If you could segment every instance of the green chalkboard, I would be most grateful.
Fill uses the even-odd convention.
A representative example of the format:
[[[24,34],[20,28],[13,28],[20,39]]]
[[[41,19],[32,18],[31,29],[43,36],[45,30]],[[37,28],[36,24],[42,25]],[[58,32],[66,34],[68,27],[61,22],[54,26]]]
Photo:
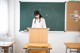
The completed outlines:
[[[26,27],[31,27],[32,25],[32,21],[34,17],[34,11],[36,10],[40,11],[41,14],[44,19],[45,17],[47,28],[50,28],[50,31],[64,31],[65,29],[65,2],[20,2],[20,30],[24,30],[28,28]]]

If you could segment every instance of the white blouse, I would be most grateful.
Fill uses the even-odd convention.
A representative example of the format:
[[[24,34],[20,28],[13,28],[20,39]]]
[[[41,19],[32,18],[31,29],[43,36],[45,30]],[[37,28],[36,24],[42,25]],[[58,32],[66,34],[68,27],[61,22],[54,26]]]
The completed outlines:
[[[37,18],[35,23],[35,19],[34,17],[32,24],[32,28],[46,28],[46,25],[44,17],[43,19],[42,17],[39,23],[39,18],[38,20]]]

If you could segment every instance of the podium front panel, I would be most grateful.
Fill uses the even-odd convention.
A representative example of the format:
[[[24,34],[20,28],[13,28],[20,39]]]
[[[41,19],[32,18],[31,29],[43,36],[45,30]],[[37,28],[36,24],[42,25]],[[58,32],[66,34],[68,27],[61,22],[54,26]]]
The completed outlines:
[[[29,31],[29,43],[48,43],[48,28],[30,28]]]

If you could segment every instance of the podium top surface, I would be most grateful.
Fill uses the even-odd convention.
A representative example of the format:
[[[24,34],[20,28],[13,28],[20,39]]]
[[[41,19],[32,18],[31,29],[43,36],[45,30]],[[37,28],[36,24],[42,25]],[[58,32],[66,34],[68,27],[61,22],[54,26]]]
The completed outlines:
[[[28,30],[31,29],[48,29],[49,30],[51,28],[27,28]]]
[[[52,49],[51,45],[47,43],[27,43],[24,47],[23,49],[32,48],[47,48]]]

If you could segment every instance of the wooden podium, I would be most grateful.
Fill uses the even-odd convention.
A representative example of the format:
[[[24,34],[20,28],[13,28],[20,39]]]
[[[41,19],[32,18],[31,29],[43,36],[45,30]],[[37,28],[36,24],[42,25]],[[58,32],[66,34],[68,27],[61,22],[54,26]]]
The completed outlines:
[[[48,32],[49,28],[28,28],[29,32],[29,43],[26,44],[23,49],[25,49],[25,53],[50,53],[50,49],[52,49],[51,45],[49,44],[48,43]]]
[[[48,32],[49,28],[28,28],[29,30],[29,43],[48,43]]]

